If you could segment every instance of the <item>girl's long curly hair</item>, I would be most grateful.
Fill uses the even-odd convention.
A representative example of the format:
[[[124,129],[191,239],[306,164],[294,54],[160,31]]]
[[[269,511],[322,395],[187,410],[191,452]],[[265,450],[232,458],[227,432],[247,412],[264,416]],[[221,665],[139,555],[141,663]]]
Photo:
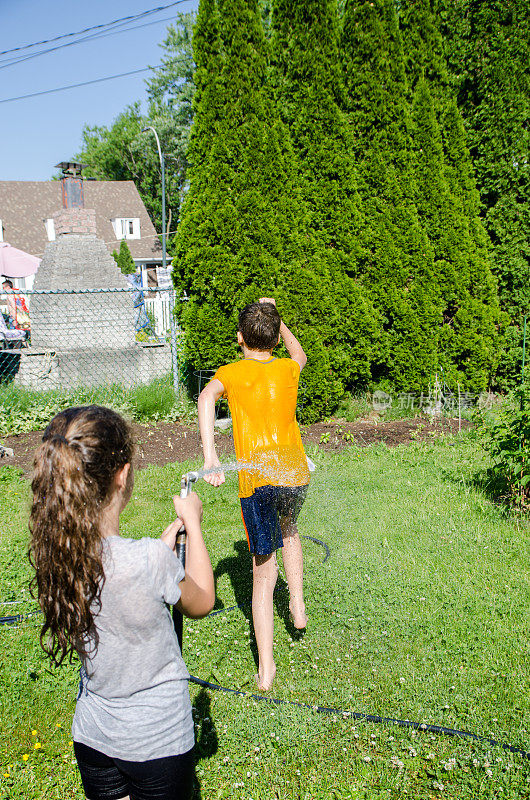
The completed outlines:
[[[36,573],[30,588],[35,591],[45,618],[40,637],[41,645],[55,664],[60,665],[67,655],[72,658],[74,651],[84,652],[83,640],[92,632],[104,578],[100,526],[101,512],[109,498],[113,479],[119,469],[132,460],[134,448],[131,428],[120,415],[108,408],[95,405],[68,409],[55,416],[44,432],[42,443],[36,452],[32,485],[33,497],[30,519],[31,538],[29,556]]]

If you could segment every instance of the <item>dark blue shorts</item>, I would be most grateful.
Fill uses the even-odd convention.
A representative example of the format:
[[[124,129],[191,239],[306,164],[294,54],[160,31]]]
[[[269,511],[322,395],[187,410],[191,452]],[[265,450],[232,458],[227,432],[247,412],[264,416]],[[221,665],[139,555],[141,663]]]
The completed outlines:
[[[288,518],[290,523],[295,523],[307,495],[308,486],[285,487],[267,485],[256,489],[249,498],[240,498],[241,503],[243,522],[245,527],[250,552],[257,555],[267,555],[284,546],[280,522],[281,518]]]

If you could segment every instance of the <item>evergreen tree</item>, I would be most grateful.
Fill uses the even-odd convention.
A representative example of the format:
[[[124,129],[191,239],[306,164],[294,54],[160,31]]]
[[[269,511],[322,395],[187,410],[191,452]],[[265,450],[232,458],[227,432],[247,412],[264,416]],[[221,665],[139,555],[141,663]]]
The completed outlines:
[[[199,6],[197,19],[193,34],[193,49],[196,68],[194,76],[195,92],[193,106],[199,116],[194,122],[190,134],[192,161],[196,167],[191,174],[194,192],[198,190],[200,180],[205,180],[200,186],[201,190],[208,186],[208,173],[204,166],[218,137],[217,126],[222,120],[223,108],[225,99],[221,76],[223,64],[222,45],[220,33],[218,9],[216,0],[202,0]]]
[[[440,24],[438,10],[439,0],[401,0],[399,15],[399,25],[404,48],[406,76],[413,89],[421,76],[427,80],[437,114],[439,114],[444,106],[452,97],[452,92]]]
[[[497,279],[501,308],[508,313],[511,323],[498,374],[499,386],[506,388],[520,380],[522,349],[522,317],[530,311],[530,135],[528,125],[530,113],[530,8],[526,0],[510,0],[500,3],[495,0],[458,0],[454,2],[440,1],[440,17],[445,40],[450,75],[463,119],[481,201],[481,215],[493,248],[493,270]]]
[[[308,220],[314,243],[313,266],[318,262],[322,271],[328,273],[333,291],[331,314],[337,316],[335,339],[328,349],[332,367],[344,386],[361,386],[368,376],[370,350],[376,348],[379,335],[375,312],[357,280],[363,255],[361,235],[364,225],[356,183],[353,144],[342,105],[344,92],[340,67],[337,9],[335,0],[274,0],[272,7],[271,39],[272,63],[271,76],[276,104],[289,131],[298,165],[301,192],[309,214]],[[367,363],[359,372],[359,358],[362,350]]]
[[[470,235],[477,255],[492,272],[493,265],[490,242],[480,216],[480,198],[476,185],[472,163],[469,150],[466,144],[466,135],[461,115],[454,99],[444,105],[445,107],[441,120],[443,142],[445,177],[447,181],[449,190],[458,201],[468,223]]]
[[[262,243],[263,226],[267,221],[263,211],[263,197],[254,191],[247,169],[247,148],[251,148],[256,159],[262,156],[261,125],[262,104],[258,88],[263,79],[265,66],[257,23],[248,7],[240,0],[226,9],[222,5],[223,27],[216,0],[204,0],[200,3],[194,38],[196,73],[195,121],[190,140],[190,186],[176,240],[174,279],[179,289],[187,291],[191,299],[184,310],[183,324],[187,334],[188,359],[196,367],[214,367],[236,357],[235,322],[236,304],[246,290],[259,291],[252,278],[270,285],[264,278],[266,253],[260,252],[253,259],[250,252],[253,241]],[[256,162],[254,185],[260,182],[259,166]],[[244,27],[248,30],[247,42],[241,41]],[[257,225],[253,232],[251,220],[254,216]],[[239,263],[246,256],[246,263]]]
[[[452,368],[460,379],[470,381],[477,389],[483,386],[497,361],[498,342],[496,327],[500,321],[487,238],[479,218],[479,203],[469,151],[466,146],[464,128],[454,99],[441,36],[438,0],[404,0],[401,9],[401,25],[406,52],[407,75],[415,88],[416,128],[419,168],[418,186],[419,190],[418,206],[425,219],[427,231],[435,248],[435,266],[445,303],[444,312],[443,351],[445,360],[452,359]],[[468,324],[476,327],[476,335],[462,324],[464,310],[473,300],[475,304],[474,314],[468,315]],[[470,349],[477,354],[477,362],[468,352],[468,339],[477,336],[477,345]]]
[[[403,0],[400,6],[400,27],[405,48],[407,74],[413,88],[421,78],[427,82],[429,93],[432,98],[438,124],[441,129],[445,175],[450,192],[461,207],[468,220],[470,233],[475,247],[481,254],[482,259],[488,261],[491,269],[491,260],[488,250],[488,238],[480,222],[480,201],[475,182],[473,166],[467,145],[464,126],[456,101],[455,91],[450,79],[442,38],[439,0]]]
[[[500,319],[495,283],[491,273],[487,250],[476,217],[471,215],[476,209],[472,186],[468,186],[467,209],[459,197],[451,192],[450,185],[460,193],[462,182],[466,181],[465,150],[456,123],[449,127],[452,163],[445,167],[441,133],[426,78],[419,78],[414,95],[414,136],[417,149],[418,177],[418,209],[435,250],[435,270],[443,301],[444,322],[440,344],[440,362],[452,386],[457,380],[469,389],[480,390],[486,387],[497,364],[498,354],[498,342],[497,329]],[[455,177],[460,166],[463,174]],[[453,114],[453,121],[459,117]]]
[[[112,253],[112,255],[115,260],[117,265],[124,275],[134,274],[136,270],[136,266],[129,248],[125,239],[121,239],[119,254],[115,249]]]
[[[395,388],[417,390],[426,388],[438,365],[437,342],[441,317],[441,304],[434,273],[432,248],[418,217],[415,201],[416,192],[414,151],[410,131],[409,90],[405,74],[404,57],[393,0],[377,0],[360,3],[347,0],[344,11],[341,49],[350,121],[355,139],[359,163],[359,187],[366,219],[366,244],[369,254],[363,266],[363,282],[375,306],[383,315],[385,338],[379,359],[372,364],[375,381],[386,381]]]
[[[272,80],[275,85],[275,98],[289,131],[295,152],[299,157],[299,165],[303,195],[309,207],[313,229],[324,234],[322,244],[342,251],[353,263],[356,257],[358,232],[362,224],[355,179],[355,165],[352,156],[352,143],[345,117],[339,105],[342,95],[335,0],[276,0],[273,6],[272,27]]]
[[[347,0],[344,10],[341,45],[343,74],[348,96],[347,100],[358,159],[365,160],[367,154],[377,149],[369,146],[372,137],[376,136],[381,144],[384,162],[393,166],[405,181],[404,191],[407,197],[413,197],[413,166],[411,160],[409,97],[410,93],[405,73],[404,56],[395,8],[391,0],[357,3]]]
[[[344,326],[332,278],[310,234],[307,211],[299,187],[298,176],[287,129],[281,124],[265,83],[267,68],[265,40],[255,0],[202,0],[200,5],[194,43],[197,66],[195,120],[190,143],[190,186],[177,236],[174,278],[177,287],[188,292],[190,299],[183,312],[183,326],[187,336],[187,357],[193,367],[215,367],[237,356],[236,334],[237,311],[245,304],[270,293],[277,298],[279,308],[310,353],[310,362],[304,374],[308,397],[305,419],[313,419],[331,411],[345,388],[341,375],[334,367],[341,360],[352,361],[341,332]],[[366,336],[356,342],[358,359],[349,372],[367,380]]]

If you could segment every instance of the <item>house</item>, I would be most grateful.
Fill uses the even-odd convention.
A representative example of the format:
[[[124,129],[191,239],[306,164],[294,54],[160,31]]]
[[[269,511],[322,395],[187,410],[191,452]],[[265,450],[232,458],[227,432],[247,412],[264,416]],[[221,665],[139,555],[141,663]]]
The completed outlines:
[[[106,244],[110,252],[119,249],[121,240],[126,239],[133,258],[142,275],[142,286],[149,287],[167,284],[167,273],[162,275],[162,245],[136,187],[133,181],[99,181],[84,179],[83,186],[85,207],[96,211],[96,233]],[[55,239],[53,216],[63,205],[60,181],[0,181],[0,241],[6,241],[15,247],[38,257],[42,257],[46,244]],[[31,289],[34,276],[24,279],[14,279],[18,287]]]

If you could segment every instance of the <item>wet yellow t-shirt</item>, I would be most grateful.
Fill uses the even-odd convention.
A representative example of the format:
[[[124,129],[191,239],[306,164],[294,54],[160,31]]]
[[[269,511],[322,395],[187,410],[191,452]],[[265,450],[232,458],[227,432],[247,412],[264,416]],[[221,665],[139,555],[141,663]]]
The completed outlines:
[[[219,368],[214,377],[221,382],[224,388],[223,396],[228,399],[233,422],[233,434],[237,461],[252,464],[252,468],[239,470],[239,497],[250,497],[257,487],[266,485],[287,486],[300,486],[308,484],[310,475],[297,421],[295,416],[300,368],[297,362],[287,358],[266,360],[244,359]]]

